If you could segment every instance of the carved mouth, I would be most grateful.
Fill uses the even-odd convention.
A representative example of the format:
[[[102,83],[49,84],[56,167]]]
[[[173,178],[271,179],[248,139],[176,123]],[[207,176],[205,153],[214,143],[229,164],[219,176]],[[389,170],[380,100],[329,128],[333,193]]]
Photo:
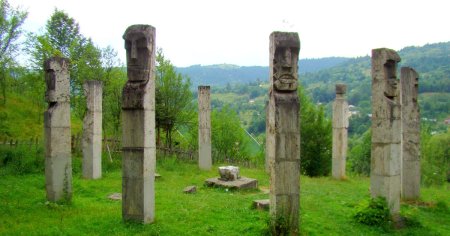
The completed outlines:
[[[280,76],[278,80],[282,83],[286,84],[290,84],[295,83],[296,79],[290,74],[284,74]]]

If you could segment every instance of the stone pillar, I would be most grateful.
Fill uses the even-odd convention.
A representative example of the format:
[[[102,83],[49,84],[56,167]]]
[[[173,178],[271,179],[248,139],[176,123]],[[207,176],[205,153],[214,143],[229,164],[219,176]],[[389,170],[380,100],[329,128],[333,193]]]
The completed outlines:
[[[275,132],[274,134],[275,129],[274,128],[270,129],[270,123],[273,127],[275,121],[274,120],[274,112],[270,110],[271,106],[269,101],[267,101],[266,104],[266,136],[265,157],[265,167],[266,173],[270,173],[270,160],[274,159],[275,153]]]
[[[96,179],[101,178],[102,174],[102,128],[102,87],[103,85],[101,81],[96,81],[92,80],[90,81],[86,81],[83,86],[85,95],[86,96],[87,110],[83,122],[83,134],[82,143],[83,155],[82,172],[83,178],[90,179]]]
[[[400,183],[401,179],[400,174],[400,167],[401,159],[400,155],[401,129],[400,110],[399,89],[397,88],[398,80],[396,75],[397,67],[397,63],[401,60],[398,54],[394,50],[383,48],[372,50],[372,135],[371,158],[371,196],[376,197],[381,196],[386,198],[391,213],[396,215],[399,211],[400,203]]]
[[[347,150],[348,142],[348,112],[348,104],[345,98],[346,90],[346,84],[336,84],[336,98],[333,104],[333,124],[332,122],[333,129],[332,164],[332,175],[334,179],[345,179],[346,175],[345,169],[346,165]]]
[[[122,98],[122,118],[123,136],[122,143],[123,149],[122,178],[122,191],[123,195],[122,208],[122,216],[125,221],[135,221],[145,223],[153,223],[155,214],[155,202],[154,181],[156,161],[155,113],[155,28],[149,25],[133,25],[128,27],[123,36],[125,43],[127,62],[127,70],[128,80],[123,89]]]
[[[414,69],[407,67],[401,67],[401,78],[400,82],[401,94],[402,140],[402,190],[401,194],[403,199],[418,199],[420,196],[420,119],[420,113],[418,101],[418,75]]]
[[[47,90],[45,95],[45,99],[49,104],[48,110],[44,112],[45,166],[47,200],[55,202],[61,200],[66,201],[70,201],[72,196],[72,172],[71,149],[70,107],[70,77],[68,69],[69,65],[69,60],[65,58],[54,57],[45,61],[44,66]]]
[[[198,94],[199,132],[198,136],[199,144],[199,168],[203,170],[211,170],[212,165],[211,150],[211,114],[210,91],[210,86],[198,86]]]
[[[272,233],[279,235],[279,234],[286,233],[290,235],[298,235],[299,229],[300,157],[299,103],[297,91],[298,83],[298,58],[300,47],[300,41],[297,33],[287,32],[273,32],[270,36],[270,82],[269,95],[268,126],[267,132],[272,135],[266,149],[272,145],[273,149],[265,150],[269,152],[270,180],[270,211],[272,223]],[[280,225],[287,226],[288,232],[276,232]]]

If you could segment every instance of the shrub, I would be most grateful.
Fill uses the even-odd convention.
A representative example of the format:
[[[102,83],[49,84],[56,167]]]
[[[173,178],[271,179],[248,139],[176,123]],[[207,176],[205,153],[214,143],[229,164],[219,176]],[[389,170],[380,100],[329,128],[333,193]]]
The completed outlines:
[[[364,224],[371,226],[387,226],[390,222],[390,214],[388,206],[385,198],[381,197],[373,198],[369,201],[365,201],[358,205],[356,209],[356,213],[353,218],[359,223]]]
[[[45,160],[44,155],[44,151],[42,146],[36,146],[20,145],[14,148],[10,147],[0,147],[0,166],[3,174],[20,175],[32,173],[39,173],[44,171]]]

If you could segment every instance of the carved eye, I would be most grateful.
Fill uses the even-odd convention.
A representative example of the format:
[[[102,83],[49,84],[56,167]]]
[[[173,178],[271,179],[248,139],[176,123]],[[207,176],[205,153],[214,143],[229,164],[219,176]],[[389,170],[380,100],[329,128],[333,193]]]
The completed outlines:
[[[127,40],[125,42],[125,49],[129,50],[131,47],[131,41]]]

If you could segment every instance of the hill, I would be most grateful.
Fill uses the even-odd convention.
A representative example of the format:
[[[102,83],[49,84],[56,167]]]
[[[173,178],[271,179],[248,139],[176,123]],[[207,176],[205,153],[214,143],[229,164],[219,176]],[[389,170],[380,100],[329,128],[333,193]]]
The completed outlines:
[[[257,81],[268,81],[269,70],[267,66],[240,66],[228,64],[219,64],[217,65],[194,65],[187,67],[180,67],[176,68],[177,72],[189,76],[193,86],[195,88],[199,85],[206,85],[217,86],[229,84],[244,83],[249,83]],[[324,69],[333,67],[349,60],[349,58],[339,57],[328,57],[330,58],[310,59],[303,59],[299,60],[299,68],[301,68],[301,73],[315,72]]]

